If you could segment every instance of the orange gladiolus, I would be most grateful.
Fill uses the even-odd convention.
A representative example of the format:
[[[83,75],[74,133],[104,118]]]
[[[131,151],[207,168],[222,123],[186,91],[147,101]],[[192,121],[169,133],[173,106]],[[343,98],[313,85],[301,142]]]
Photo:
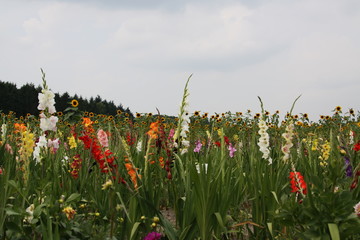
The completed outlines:
[[[159,122],[154,122],[150,124],[150,129],[147,133],[150,137],[152,139],[157,139],[159,130]]]
[[[90,118],[85,118],[84,116],[82,124],[86,127],[88,127],[93,124],[93,120],[92,122]]]
[[[27,128],[24,123],[18,124],[20,123],[14,123],[15,133],[19,132],[23,132],[26,131]]]
[[[135,189],[139,188],[138,187],[137,180],[137,175],[136,171],[133,167],[131,163],[125,163],[125,166],[127,170],[130,177],[131,177],[131,182],[132,180]]]

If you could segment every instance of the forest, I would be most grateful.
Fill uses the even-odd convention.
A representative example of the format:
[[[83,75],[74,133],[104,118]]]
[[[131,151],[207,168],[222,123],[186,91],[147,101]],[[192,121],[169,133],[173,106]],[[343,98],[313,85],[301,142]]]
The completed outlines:
[[[0,81],[0,111],[7,114],[11,111],[15,113],[17,117],[24,116],[28,114],[36,115],[40,112],[37,108],[38,104],[38,95],[41,91],[41,86],[36,87],[33,83],[28,83],[18,88],[16,84],[9,82]],[[98,95],[89,99],[84,98],[76,94],[72,96],[67,92],[63,93],[55,93],[55,107],[58,112],[62,112],[71,105],[71,101],[74,99],[79,102],[78,109],[81,111],[86,111],[98,114],[115,115],[118,110],[128,113],[131,118],[133,115],[128,107],[126,108],[120,104],[116,106],[113,101],[110,101],[103,99]]]

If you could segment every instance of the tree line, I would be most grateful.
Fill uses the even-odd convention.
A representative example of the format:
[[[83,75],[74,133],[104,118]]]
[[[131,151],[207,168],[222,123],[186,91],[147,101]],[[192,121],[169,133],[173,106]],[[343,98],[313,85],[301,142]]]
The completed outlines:
[[[38,95],[42,90],[41,86],[35,87],[35,85],[31,83],[27,83],[19,88],[13,83],[0,81],[0,111],[7,114],[11,111],[15,113],[17,117],[24,116],[28,113],[32,115],[39,115],[39,110],[37,109],[38,103]],[[55,93],[55,107],[58,112],[63,112],[66,108],[71,107],[71,101],[74,99],[78,101],[78,110],[83,111],[91,112],[98,114],[115,115],[118,110],[127,113],[131,116],[133,116],[129,108],[124,108],[121,104],[117,106],[111,101],[104,100],[98,95],[89,99],[84,98],[76,94],[72,96],[67,92],[63,93],[64,94]]]

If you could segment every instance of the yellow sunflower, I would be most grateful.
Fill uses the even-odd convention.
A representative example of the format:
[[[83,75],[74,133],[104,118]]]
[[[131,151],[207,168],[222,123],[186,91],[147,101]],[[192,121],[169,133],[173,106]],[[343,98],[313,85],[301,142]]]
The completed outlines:
[[[340,106],[336,106],[335,110],[338,112],[341,112],[342,111],[342,107]]]
[[[75,99],[74,98],[71,102],[72,107],[77,107],[79,104],[79,102]]]

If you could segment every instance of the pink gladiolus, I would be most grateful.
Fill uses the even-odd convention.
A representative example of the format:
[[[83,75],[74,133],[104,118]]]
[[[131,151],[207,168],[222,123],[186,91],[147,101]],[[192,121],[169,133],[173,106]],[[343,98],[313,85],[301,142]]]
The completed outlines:
[[[5,147],[6,151],[10,153],[12,156],[13,152],[11,145],[10,146],[7,142],[5,145]]]
[[[228,149],[229,151],[229,155],[230,157],[234,157],[234,153],[237,151],[236,148],[231,144],[233,143],[229,143]]]
[[[100,129],[99,131],[98,129],[97,136],[100,143],[103,147],[108,147],[108,138],[106,132],[104,130]]]
[[[197,140],[196,142],[196,146],[194,150],[194,152],[195,152],[199,153],[202,147],[202,144],[200,140]]]

